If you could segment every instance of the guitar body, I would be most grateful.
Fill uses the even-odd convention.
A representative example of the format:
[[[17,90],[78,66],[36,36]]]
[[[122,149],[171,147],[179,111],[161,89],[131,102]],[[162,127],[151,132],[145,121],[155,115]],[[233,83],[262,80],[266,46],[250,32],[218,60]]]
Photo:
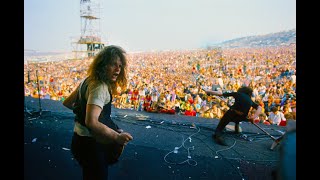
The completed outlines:
[[[124,149],[124,145],[121,145],[117,143],[109,143],[111,144],[106,144],[106,152],[107,150],[106,156],[106,160],[109,165],[116,164],[114,163],[118,162],[118,160],[122,153]]]
[[[121,145],[115,142],[113,142],[105,145],[106,149],[106,162],[110,165],[117,163],[124,149],[124,145]],[[108,126],[119,133],[121,133],[123,130],[118,127],[111,119],[109,122],[108,120]]]

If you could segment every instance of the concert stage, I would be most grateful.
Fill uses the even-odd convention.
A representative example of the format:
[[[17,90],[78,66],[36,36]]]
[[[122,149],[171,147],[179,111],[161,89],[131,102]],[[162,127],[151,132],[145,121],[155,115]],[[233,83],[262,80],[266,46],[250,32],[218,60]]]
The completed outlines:
[[[151,113],[131,110],[113,109],[112,118],[121,128],[130,133],[134,138],[125,148],[119,162],[109,168],[109,179],[123,180],[163,180],[206,179],[210,180],[217,179],[273,179],[273,171],[286,168],[280,166],[281,158],[280,153],[285,141],[270,151],[273,140],[258,128],[247,122],[241,122],[242,133],[240,135],[234,134],[232,130],[226,129],[226,140],[229,146],[222,146],[217,144],[210,138],[219,121],[215,119],[209,119],[179,115]],[[42,108],[52,113],[35,117],[25,116],[24,123],[24,179],[31,180],[81,179],[81,169],[72,156],[70,149],[71,138],[73,133],[73,112],[64,107],[61,102],[49,100],[42,100]],[[259,125],[274,137],[279,137],[286,132],[286,127]],[[26,97],[26,107],[37,111],[38,99]],[[292,178],[295,179],[295,157],[289,162],[294,162],[290,164]],[[295,136],[293,142],[295,146]]]

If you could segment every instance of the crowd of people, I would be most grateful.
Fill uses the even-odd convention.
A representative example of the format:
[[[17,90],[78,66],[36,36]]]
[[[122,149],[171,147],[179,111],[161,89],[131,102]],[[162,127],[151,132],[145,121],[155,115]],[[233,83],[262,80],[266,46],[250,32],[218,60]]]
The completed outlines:
[[[232,97],[225,98],[212,95],[207,95],[203,89],[225,92],[237,91],[241,86],[247,86],[253,88],[252,100],[263,108],[255,123],[273,124],[285,126],[287,118],[296,120],[296,44],[291,45],[278,47],[222,49],[218,48],[194,50],[128,53],[128,83],[126,88],[118,87],[117,93],[112,102],[115,108],[128,109],[153,113],[162,113],[220,119],[235,101]],[[85,76],[92,58],[80,60],[69,60],[39,63],[29,61],[24,65],[25,96],[62,101],[71,94]],[[249,113],[254,113],[256,109],[252,109]]]

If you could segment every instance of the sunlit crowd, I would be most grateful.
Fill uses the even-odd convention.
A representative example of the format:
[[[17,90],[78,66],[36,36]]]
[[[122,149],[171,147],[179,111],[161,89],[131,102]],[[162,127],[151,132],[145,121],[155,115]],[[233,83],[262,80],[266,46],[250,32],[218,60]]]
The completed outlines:
[[[296,120],[296,45],[292,44],[288,46],[259,48],[243,48],[227,49],[217,48],[193,50],[128,53],[128,76],[129,82],[126,89],[118,89],[113,98],[113,104],[115,108],[124,109],[130,109],[134,111],[144,111],[152,113],[161,113],[190,116],[212,119],[220,119],[233,103],[235,99],[215,96],[207,96],[201,88],[222,91],[235,91],[242,86],[250,86],[253,90],[252,99],[263,107],[262,112],[254,122],[258,123],[271,124],[286,126],[286,120]],[[25,96],[31,96],[35,98],[48,99],[62,101],[78,86],[82,79],[86,77],[86,73],[92,58],[79,60],[68,60],[49,62],[35,62],[27,61],[24,66]],[[255,113],[253,108],[250,113]]]

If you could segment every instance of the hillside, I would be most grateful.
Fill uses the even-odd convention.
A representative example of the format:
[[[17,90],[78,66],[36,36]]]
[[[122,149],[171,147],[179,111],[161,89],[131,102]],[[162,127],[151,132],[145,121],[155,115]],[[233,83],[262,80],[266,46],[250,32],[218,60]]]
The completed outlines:
[[[295,44],[296,42],[296,29],[292,29],[292,30],[273,33],[263,35],[251,36],[243,37],[225,41],[221,42],[223,43],[218,43],[213,45],[209,45],[208,47],[212,47],[233,48],[246,48],[267,47],[282,46],[286,45]]]

